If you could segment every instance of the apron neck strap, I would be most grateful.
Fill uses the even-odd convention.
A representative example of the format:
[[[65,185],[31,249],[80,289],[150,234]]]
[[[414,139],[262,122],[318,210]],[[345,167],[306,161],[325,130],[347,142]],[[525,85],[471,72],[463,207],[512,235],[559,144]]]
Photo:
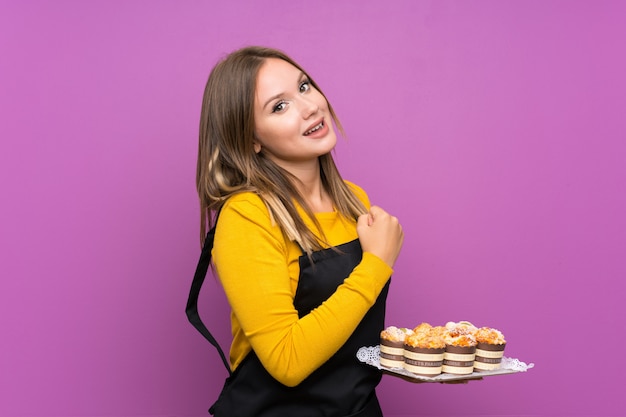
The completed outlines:
[[[215,234],[215,225],[207,234],[196,270],[194,276],[189,295],[186,307],[186,314],[189,321],[217,350],[227,371],[232,374],[231,370],[225,355],[218,342],[206,327],[199,316],[198,307],[198,298],[211,261],[211,253],[213,246]]]

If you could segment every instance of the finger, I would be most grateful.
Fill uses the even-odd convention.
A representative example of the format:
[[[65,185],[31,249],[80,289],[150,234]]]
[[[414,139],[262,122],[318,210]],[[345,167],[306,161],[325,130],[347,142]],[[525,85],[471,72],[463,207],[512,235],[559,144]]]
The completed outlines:
[[[371,224],[371,216],[368,212],[367,214],[360,215],[357,219],[357,225],[362,226],[370,226]]]
[[[374,217],[376,217],[376,215],[378,215],[384,212],[385,211],[381,208],[377,206],[371,206],[370,209],[369,213]]]

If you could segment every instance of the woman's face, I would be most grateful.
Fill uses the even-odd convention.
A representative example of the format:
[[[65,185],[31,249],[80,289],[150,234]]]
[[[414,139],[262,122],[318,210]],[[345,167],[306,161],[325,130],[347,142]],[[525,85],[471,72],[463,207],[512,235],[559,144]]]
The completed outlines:
[[[277,164],[291,172],[300,167],[317,165],[317,158],[331,151],[334,147],[337,140],[327,102],[323,95],[311,85],[306,75],[289,63],[280,59],[268,58],[261,66],[258,74],[254,108],[255,134],[254,148],[257,153],[262,151]]]

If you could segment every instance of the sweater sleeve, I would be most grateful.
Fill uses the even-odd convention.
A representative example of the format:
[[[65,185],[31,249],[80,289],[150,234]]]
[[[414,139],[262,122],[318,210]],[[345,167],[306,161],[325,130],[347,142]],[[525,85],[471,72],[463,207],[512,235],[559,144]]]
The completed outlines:
[[[217,229],[213,257],[217,272],[238,325],[265,368],[277,380],[287,386],[296,386],[326,361],[345,343],[377,298],[392,272],[391,268],[377,257],[365,252],[360,263],[338,288],[336,292],[321,305],[300,319],[293,303],[294,297],[289,269],[289,246],[278,226],[273,224],[265,206],[258,196],[246,198],[232,198],[222,209]]]

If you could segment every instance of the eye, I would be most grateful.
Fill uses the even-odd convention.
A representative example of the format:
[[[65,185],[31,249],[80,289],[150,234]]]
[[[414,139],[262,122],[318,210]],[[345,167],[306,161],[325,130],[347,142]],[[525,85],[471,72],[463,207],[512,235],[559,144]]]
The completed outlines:
[[[307,79],[300,83],[299,87],[299,91],[302,93],[309,91],[311,89],[311,85],[309,80]]]
[[[281,111],[285,110],[287,103],[284,101],[279,101],[272,109],[272,113],[283,112]]]

